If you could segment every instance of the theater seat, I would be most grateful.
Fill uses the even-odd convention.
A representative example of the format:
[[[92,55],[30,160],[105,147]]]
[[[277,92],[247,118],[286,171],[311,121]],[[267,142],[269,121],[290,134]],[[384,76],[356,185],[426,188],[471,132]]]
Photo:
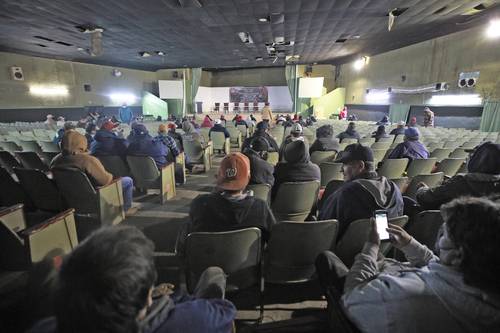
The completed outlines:
[[[407,196],[413,199],[416,199],[416,195],[418,188],[417,189],[418,184],[422,182],[431,188],[439,185],[443,181],[444,175],[442,171],[437,173],[427,174],[423,174],[413,177],[407,189],[403,195]]]
[[[153,189],[160,189],[160,201],[162,205],[168,200],[174,198],[176,193],[175,178],[175,163],[170,163],[160,170],[159,171],[153,158],[146,156],[127,156],[127,161],[134,179],[134,185],[142,190]]]
[[[59,191],[54,181],[48,178],[46,174],[40,170],[35,169],[15,168],[15,173],[20,182],[21,185],[30,199],[34,204],[36,208],[44,211],[57,212],[62,212],[64,208],[63,200]]]
[[[320,164],[321,178],[321,187],[326,187],[329,182],[333,180],[342,180],[343,182],[344,177],[342,171],[342,163],[327,162],[323,162]]]
[[[248,137],[248,128],[246,126],[242,125],[238,125],[237,128],[240,132],[242,136],[243,139],[244,137],[244,139]]]
[[[437,160],[436,158],[431,158],[427,159],[415,159],[409,163],[409,165],[407,169],[407,176],[411,178],[420,174],[428,174],[432,172]]]
[[[465,158],[444,158],[438,165],[436,171],[439,172],[443,172],[446,177],[452,177],[457,174],[461,167],[465,162]]]
[[[324,251],[329,250],[334,248],[336,238],[338,229],[338,222],[334,220],[333,220],[306,223],[296,222],[281,222],[273,226],[267,249],[267,254],[265,260],[265,281],[271,283],[280,283],[278,284],[304,282],[312,280],[315,276],[315,261],[318,255]]]
[[[384,176],[389,179],[396,178],[400,178],[403,174],[405,171],[408,164],[408,159],[404,158],[400,159],[387,159],[383,161],[382,165],[377,171],[378,175],[380,176]]]
[[[12,177],[6,169],[0,166],[0,206],[10,206],[22,203],[25,207],[26,210],[33,210],[34,206],[26,193],[21,185],[16,181]]]
[[[95,156],[102,164],[106,170],[114,176],[114,178],[130,176],[131,174],[129,167],[122,157],[115,155],[104,155],[102,156]]]
[[[200,142],[196,141],[190,141],[184,140],[183,143],[185,153],[190,163],[195,164],[203,164],[206,172],[211,168],[212,163],[211,150],[211,146],[203,147]]]
[[[335,159],[336,153],[335,151],[314,151],[311,155],[310,160],[311,158],[311,162],[319,166],[324,162],[331,162]]]
[[[222,151],[226,155],[230,153],[230,139],[225,137],[224,133],[220,132],[213,132],[213,130],[210,134],[210,139],[212,140],[213,144],[213,149],[216,150]]]
[[[41,159],[37,153],[32,151],[23,151],[21,152],[15,152],[15,155],[17,158],[21,163],[24,168],[29,169],[37,169],[42,171],[45,172],[49,171],[49,169],[48,164],[45,164]]]
[[[312,208],[316,206],[320,185],[320,181],[308,181],[306,182],[286,182],[280,185],[277,193],[272,204],[272,209],[277,221],[295,221],[300,222],[304,221],[311,212]]]
[[[271,186],[268,184],[249,184],[246,188],[246,190],[250,190],[253,191],[253,196],[257,198],[261,199],[267,203],[268,205],[270,204],[270,200]]]
[[[230,135],[230,139],[231,147],[241,148],[242,144],[242,136],[241,132],[238,129],[231,127],[227,129]]]
[[[22,167],[22,166],[19,162],[10,152],[6,151],[0,151],[0,166],[6,170],[9,174],[13,174],[14,172],[13,168],[16,167]]]

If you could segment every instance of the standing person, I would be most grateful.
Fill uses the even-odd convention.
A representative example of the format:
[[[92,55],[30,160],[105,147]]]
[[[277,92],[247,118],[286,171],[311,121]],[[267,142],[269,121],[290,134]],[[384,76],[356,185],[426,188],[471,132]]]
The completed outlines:
[[[54,121],[54,117],[52,114],[48,114],[46,117],[46,121],[44,123],[46,128],[50,130],[57,130],[57,124],[55,120]]]
[[[434,127],[434,113],[429,107],[425,107],[424,110],[424,119],[423,123],[424,127]]]
[[[267,121],[271,126],[274,122],[274,118],[270,106],[269,108],[269,103],[266,103],[263,109],[262,110],[262,121]]]
[[[133,113],[130,107],[125,103],[119,108],[118,117],[120,121],[121,122],[130,125],[133,119]]]
[[[205,115],[204,119],[201,125],[202,128],[211,128],[213,125],[212,120],[208,114],[206,115]]]
[[[347,118],[347,108],[345,105],[339,113],[339,120],[342,120]]]

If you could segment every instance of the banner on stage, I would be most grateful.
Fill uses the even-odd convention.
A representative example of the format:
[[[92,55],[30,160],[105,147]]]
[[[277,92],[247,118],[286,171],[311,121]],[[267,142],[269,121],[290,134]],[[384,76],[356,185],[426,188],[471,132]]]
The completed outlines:
[[[259,87],[230,87],[230,103],[253,103],[255,102],[260,103],[267,103],[269,98],[268,93],[267,87],[263,86]]]

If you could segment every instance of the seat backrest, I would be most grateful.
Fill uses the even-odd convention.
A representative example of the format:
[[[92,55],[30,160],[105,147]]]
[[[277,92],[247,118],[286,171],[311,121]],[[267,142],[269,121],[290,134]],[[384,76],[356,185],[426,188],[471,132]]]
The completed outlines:
[[[448,157],[451,153],[453,149],[451,148],[437,148],[433,150],[430,155],[431,158],[436,158],[437,160],[437,162],[441,162],[444,159]]]
[[[460,168],[465,162],[465,158],[445,158],[438,164],[437,169],[436,171],[441,172],[442,172],[448,177],[452,177],[458,172]]]
[[[359,141],[359,143],[365,146],[371,146],[376,141],[375,138],[361,138]]]
[[[21,165],[11,153],[7,151],[0,151],[0,166],[4,168],[11,174],[14,172],[13,168],[16,167],[21,167]]]
[[[237,129],[241,132],[243,138],[247,137],[248,131],[247,127],[243,125],[237,125]]]
[[[183,143],[184,151],[190,161],[198,161],[203,160],[203,156],[204,152],[203,148],[200,142],[195,140],[183,140]]]
[[[451,158],[467,158],[469,154],[462,148],[457,148],[448,156]]]
[[[439,172],[437,173],[427,174],[423,174],[413,177],[404,195],[409,197],[415,199],[418,188],[418,184],[421,182],[425,183],[428,187],[435,187],[441,183],[444,177],[444,172]]]
[[[54,168],[52,170],[56,184],[62,195],[67,207],[75,208],[77,214],[99,214],[99,202],[98,195],[87,175],[80,170],[76,169]]]
[[[224,133],[220,132],[216,132],[212,131],[210,134],[210,137],[213,142],[213,148],[217,150],[223,150],[225,147],[225,137]]]
[[[51,152],[58,153],[60,152],[60,148],[59,147],[56,143],[52,142],[44,141],[38,141],[38,143],[40,146],[43,152]]]
[[[403,174],[408,164],[408,159],[404,158],[400,159],[386,159],[378,170],[377,173],[378,171],[379,176],[384,176],[389,179],[396,178],[400,178]]]
[[[6,151],[10,152],[21,151],[22,149],[18,144],[12,141],[0,141],[0,148],[1,148]]]
[[[386,155],[387,149],[372,149],[374,158],[374,161],[376,164],[380,162],[384,159],[385,155]]]
[[[36,141],[32,140],[28,141],[21,140],[20,139],[19,144],[22,148],[23,151],[34,152],[38,153],[42,152],[42,150],[40,146],[38,145]]]
[[[304,221],[309,214],[311,210],[316,204],[320,185],[320,181],[297,182],[288,182],[282,183],[279,187],[278,192],[272,204],[272,209],[278,222],[286,220],[291,221]]]
[[[15,154],[17,158],[21,163],[24,168],[41,170],[46,172],[49,170],[48,165],[44,163],[36,152],[30,151],[23,151],[21,152],[16,152]]]
[[[17,205],[0,210],[0,269],[12,271],[21,270],[26,270],[29,266],[29,259],[25,250],[23,239],[16,233],[24,229],[26,226],[23,210],[23,205]]]
[[[342,237],[338,242],[336,248],[335,253],[344,263],[347,267],[351,267],[354,261],[355,256],[360,253],[368,237],[370,226],[370,219],[360,219],[350,223],[346,231]],[[389,223],[398,225],[404,227],[408,221],[408,216],[400,216],[402,217],[390,218]],[[390,243],[386,242],[382,243],[380,248],[382,253],[387,253],[390,247]]]
[[[314,163],[319,166],[324,162],[328,162],[333,161],[336,155],[336,151],[314,151],[311,155],[310,159],[312,163]]]
[[[13,178],[6,168],[0,167],[0,190],[0,206],[9,206],[24,203],[27,208],[30,209],[34,207],[24,190],[22,186],[16,181]]]
[[[330,181],[335,180],[343,180],[344,179],[342,171],[342,163],[326,162],[324,162],[320,164],[321,177],[321,187],[325,187]]]
[[[201,127],[203,128],[200,128],[200,133],[203,137],[205,139],[205,143],[206,142],[210,141],[209,132],[210,132],[210,128],[205,127]]]
[[[332,249],[335,241],[338,229],[338,223],[335,219],[326,221],[310,222],[305,223],[297,222],[281,222],[273,226],[270,239],[268,243],[265,272],[265,278],[266,282],[277,283],[283,283],[304,282],[312,279],[315,272],[315,261],[317,256],[324,251]]]
[[[140,188],[147,188],[157,182],[160,176],[160,173],[153,158],[148,156],[132,156],[128,155],[126,158],[134,179],[136,186]]]
[[[131,173],[127,164],[122,157],[115,155],[106,155],[104,156],[96,156],[100,161],[106,170],[112,174],[115,178],[129,176]]]
[[[383,150],[388,150],[390,147],[392,143],[392,141],[390,142],[376,142],[371,145],[372,150],[382,149]]]
[[[439,210],[429,210],[427,211],[423,211],[417,214],[407,226],[406,231],[419,242],[424,245],[426,245],[430,249],[434,249],[438,234],[439,229],[443,223],[443,219]]]
[[[352,144],[358,143],[358,139],[354,138],[343,138],[341,141],[341,143],[349,145]]]
[[[400,190],[402,193],[403,191],[403,190],[406,186],[408,183],[409,178],[407,177],[402,177],[398,178],[392,178],[391,181],[393,181]]]
[[[426,174],[431,173],[438,159],[434,158],[430,158],[428,159],[415,159],[411,161],[407,169],[407,173],[408,177],[413,177],[419,174]]]
[[[249,184],[246,189],[247,190],[252,190],[253,192],[253,196],[259,198],[263,200],[269,204],[270,203],[270,199],[271,187],[269,184]]]
[[[228,275],[227,284],[227,289],[240,289],[248,287],[258,282],[261,276],[260,267],[262,253],[261,236],[261,231],[257,228],[245,228],[245,229],[223,232],[198,232],[189,234],[186,240],[185,247],[186,278],[188,291],[192,292],[199,278],[205,269],[212,266],[220,267]]]
[[[64,209],[63,200],[59,191],[54,182],[47,177],[45,173],[37,169],[15,168],[15,173],[26,193],[34,204],[36,208],[46,211],[59,212]]]

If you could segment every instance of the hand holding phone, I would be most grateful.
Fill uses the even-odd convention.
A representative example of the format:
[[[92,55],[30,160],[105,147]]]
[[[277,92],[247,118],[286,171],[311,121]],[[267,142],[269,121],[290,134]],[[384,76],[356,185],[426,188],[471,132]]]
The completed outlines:
[[[375,217],[376,229],[378,233],[381,242],[382,241],[388,241],[391,239],[387,230],[388,226],[388,222],[387,211],[383,210],[376,210],[375,213]]]

